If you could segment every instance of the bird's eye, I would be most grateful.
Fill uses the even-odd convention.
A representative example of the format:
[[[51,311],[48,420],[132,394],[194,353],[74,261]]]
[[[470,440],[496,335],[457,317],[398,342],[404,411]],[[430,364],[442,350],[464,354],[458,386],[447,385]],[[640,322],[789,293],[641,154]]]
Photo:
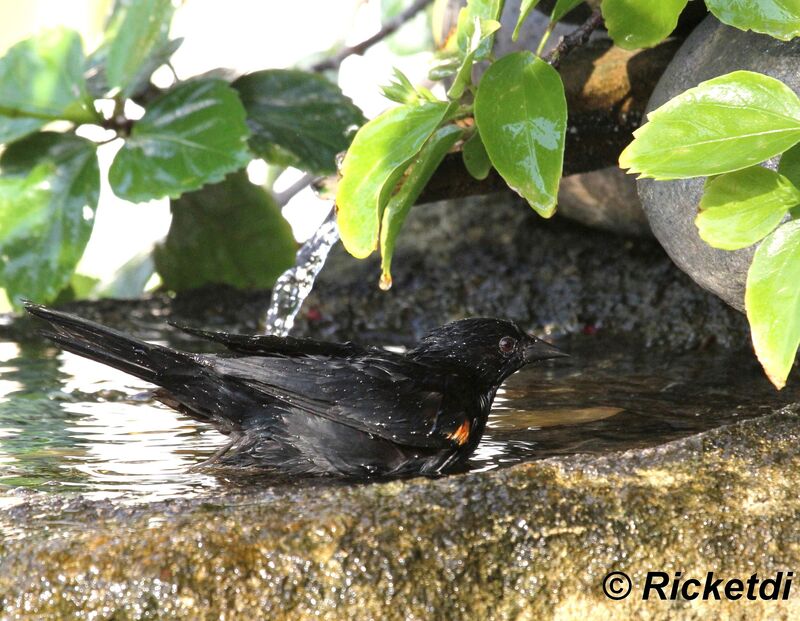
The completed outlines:
[[[516,346],[517,341],[511,337],[503,337],[499,342],[499,349],[503,354],[509,354],[513,352]]]

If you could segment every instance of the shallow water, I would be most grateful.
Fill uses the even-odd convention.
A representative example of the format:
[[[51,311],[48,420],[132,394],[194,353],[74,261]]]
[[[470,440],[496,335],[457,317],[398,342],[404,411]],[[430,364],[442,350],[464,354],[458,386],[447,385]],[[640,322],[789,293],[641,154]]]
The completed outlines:
[[[142,394],[149,385],[124,374],[35,341],[22,344],[0,340],[0,506],[15,504],[32,492],[79,493],[91,498],[115,498],[124,503],[204,494],[232,486],[248,486],[252,478],[189,471],[190,467],[211,455],[226,439],[214,430],[184,418]],[[580,452],[599,453],[655,445],[699,431],[767,413],[779,406],[799,399],[800,391],[791,387],[778,394],[764,378],[752,354],[712,348],[706,351],[675,354],[601,337],[580,336],[563,345],[573,357],[528,368],[510,378],[498,394],[485,436],[469,465],[472,470],[486,470],[547,456]]]

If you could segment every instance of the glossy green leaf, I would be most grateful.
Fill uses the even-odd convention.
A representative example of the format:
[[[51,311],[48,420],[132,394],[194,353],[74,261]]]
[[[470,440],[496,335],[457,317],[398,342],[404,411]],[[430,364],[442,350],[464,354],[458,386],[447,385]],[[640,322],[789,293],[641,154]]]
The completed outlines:
[[[677,25],[678,19],[689,0],[603,0],[601,8],[606,27],[615,44],[629,50],[651,47],[666,39]]]
[[[778,172],[786,177],[795,187],[800,188],[800,143],[787,151],[782,155],[779,163]],[[800,219],[800,205],[790,209],[790,216],[795,219]]]
[[[783,153],[779,162],[778,172],[785,177],[798,188],[800,188],[800,143]]]
[[[279,275],[294,264],[296,245],[290,228],[274,200],[262,188],[251,183],[243,170],[230,175],[223,181],[184,195],[171,203],[173,219],[165,242],[156,248],[154,255],[156,267],[166,287],[174,291],[199,287],[206,284],[223,283],[242,288],[267,288],[272,286]]]
[[[383,213],[380,233],[381,273],[380,287],[385,290],[391,287],[391,264],[396,240],[409,211],[448,152],[462,136],[463,130],[456,125],[450,124],[437,130],[426,143],[407,171],[401,186],[389,201]]]
[[[541,0],[521,0],[519,16],[512,34],[512,41],[516,42],[518,38],[522,26],[530,14]]]
[[[22,116],[48,120],[63,119],[78,123],[93,122],[98,118],[88,94],[83,74],[85,60],[79,35],[74,31],[59,29],[45,32],[16,44],[0,60],[0,114],[11,117]]]
[[[466,169],[475,179],[482,180],[486,178],[491,170],[492,165],[480,135],[480,131],[475,131],[471,137],[465,142],[462,148],[462,158]]]
[[[222,80],[193,80],[179,84],[151,103],[142,119],[136,122],[130,135],[112,163],[109,173],[109,180],[116,195],[129,201],[140,202],[167,196],[176,197],[209,183],[221,180],[225,175],[246,165],[251,159],[247,146],[248,131],[245,119],[245,111],[235,91]]]
[[[755,166],[718,176],[706,182],[696,223],[701,238],[713,247],[728,250],[735,250],[752,245],[770,233],[778,226],[788,210],[800,203],[800,191],[784,176],[761,166]]]
[[[542,217],[550,217],[555,211],[558,189],[563,163],[567,110],[563,85],[558,72],[531,52],[524,51],[510,54],[493,63],[485,73],[479,85],[475,103],[475,119],[488,155],[494,167],[512,189],[524,197]]]
[[[150,79],[154,71],[169,62],[172,56],[180,47],[183,42],[182,38],[167,40],[152,52],[135,76],[131,80],[125,91],[127,98],[133,98],[145,92],[150,84]],[[109,86],[106,71],[106,64],[109,46],[105,45],[97,49],[87,60],[87,86],[91,95],[95,98],[107,98],[113,95],[112,90],[117,91]]]
[[[247,121],[252,133],[250,145],[255,153],[272,163],[318,172],[330,173],[336,170],[335,162],[337,154],[347,149],[351,136],[350,129],[365,122],[362,113],[341,91],[338,86],[318,75],[296,70],[266,70],[249,74],[235,81],[232,85],[238,92],[247,112]]]
[[[556,22],[560,21],[565,16],[579,5],[585,1],[583,0],[557,0],[554,6],[554,8],[551,14],[551,21]]]
[[[779,389],[783,388],[795,359],[800,340],[800,221],[794,220],[782,225],[765,239],[756,250],[747,278],[745,301],[747,316],[750,323],[753,344],[757,356],[770,380]]]
[[[128,0],[118,3],[108,28],[107,36],[109,40],[107,54],[105,58],[105,71],[108,87],[112,89],[118,88],[125,97],[135,92],[142,84],[146,84],[154,70],[164,62],[162,51],[170,44],[168,37],[170,25],[174,10],[172,0]]]
[[[752,0],[746,2],[742,0],[706,0],[707,7],[721,22],[743,30],[750,30],[760,33],[766,34],[781,40],[788,41],[800,35],[800,3],[795,0]]]
[[[381,215],[397,183],[409,164],[437,128],[444,120],[451,106],[443,102],[401,106],[388,110],[363,126],[356,135],[344,159],[341,169],[342,178],[338,186],[336,201],[338,212],[337,220],[344,247],[356,258],[365,258],[377,248]]]
[[[621,154],[619,164],[630,172],[662,180],[714,175],[741,169],[764,161],[784,151],[800,141],[800,101],[793,91],[779,80],[755,72],[737,71],[705,82],[679,95],[648,115],[648,122],[633,133],[635,139]]]
[[[0,144],[8,144],[39,130],[48,122],[42,119],[22,117],[8,117],[0,115]]]
[[[475,33],[476,25],[486,20],[499,21],[503,8],[504,0],[468,0],[466,6],[460,11],[457,24],[456,41],[462,56],[468,54]],[[482,60],[488,57],[493,47],[494,37],[489,35],[479,46],[474,55],[474,61]]]
[[[494,20],[480,20],[476,18],[473,34],[461,64],[455,76],[453,83],[447,93],[448,97],[452,100],[457,100],[462,96],[466,88],[471,84],[472,78],[473,67],[476,55],[482,44],[500,28],[500,23]]]
[[[0,161],[0,285],[6,289],[10,298],[17,303],[22,297],[44,302],[51,301],[68,284],[92,231],[94,211],[99,197],[100,180],[95,144],[73,135],[42,132],[8,146]]]

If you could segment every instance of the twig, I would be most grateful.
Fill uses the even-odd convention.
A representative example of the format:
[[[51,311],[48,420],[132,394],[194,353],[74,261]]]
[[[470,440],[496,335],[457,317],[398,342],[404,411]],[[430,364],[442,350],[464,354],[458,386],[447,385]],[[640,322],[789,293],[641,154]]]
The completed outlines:
[[[542,59],[547,62],[555,68],[558,68],[563,57],[570,53],[574,48],[584,45],[589,39],[593,31],[602,25],[603,19],[601,12],[596,8],[587,20],[580,26],[561,39],[555,48]]]
[[[335,55],[312,65],[311,70],[319,72],[327,70],[337,69],[345,58],[354,55],[362,55],[371,47],[392,34],[433,1],[431,0],[416,0],[409,7],[382,25],[381,29],[376,34],[353,46],[345,48]]]
[[[285,190],[276,194],[275,199],[279,207],[285,206],[294,196],[314,182],[319,176],[307,173]]]

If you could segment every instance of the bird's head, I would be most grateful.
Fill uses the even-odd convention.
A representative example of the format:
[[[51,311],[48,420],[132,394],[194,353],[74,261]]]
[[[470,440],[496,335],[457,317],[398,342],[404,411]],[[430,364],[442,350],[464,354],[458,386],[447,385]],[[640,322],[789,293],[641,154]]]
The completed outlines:
[[[506,378],[527,364],[533,362],[567,355],[552,345],[525,333],[515,324],[509,321],[490,318],[470,318],[449,323],[432,331],[420,341],[419,345],[407,354],[414,359],[431,364],[441,363],[467,368],[489,387],[497,387]]]

